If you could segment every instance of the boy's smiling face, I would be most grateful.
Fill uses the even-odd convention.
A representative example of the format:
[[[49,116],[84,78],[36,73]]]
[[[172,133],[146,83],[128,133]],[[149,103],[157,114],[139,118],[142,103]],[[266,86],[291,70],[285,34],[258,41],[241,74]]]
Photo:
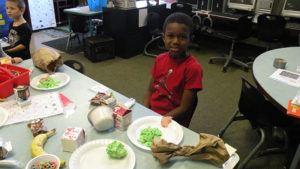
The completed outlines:
[[[9,17],[9,18],[14,19],[19,18],[22,14],[23,16],[24,10],[24,9],[18,7],[18,4],[15,2],[7,1],[6,4],[6,11]]]
[[[182,58],[187,56],[187,49],[190,39],[189,35],[189,31],[185,24],[175,23],[168,23],[166,27],[165,31],[163,35],[163,38],[165,46],[169,52],[171,57],[176,59],[177,58]]]

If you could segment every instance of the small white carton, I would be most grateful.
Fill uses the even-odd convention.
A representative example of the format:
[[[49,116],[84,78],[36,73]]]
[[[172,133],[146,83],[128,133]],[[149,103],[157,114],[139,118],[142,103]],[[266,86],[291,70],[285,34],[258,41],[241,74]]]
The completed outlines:
[[[78,148],[83,142],[84,144],[85,137],[85,133],[83,128],[73,127],[68,127],[64,134],[63,135],[61,139],[63,150],[64,151],[72,152]]]

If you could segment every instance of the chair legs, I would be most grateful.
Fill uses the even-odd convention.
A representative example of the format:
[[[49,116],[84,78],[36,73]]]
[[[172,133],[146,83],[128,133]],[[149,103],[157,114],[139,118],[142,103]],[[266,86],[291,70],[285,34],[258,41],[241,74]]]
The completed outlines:
[[[274,126],[276,127],[263,129],[264,128],[258,128],[256,129],[260,138],[260,139],[256,145],[250,152],[244,160],[240,162],[237,168],[237,169],[241,169],[245,168],[248,162],[252,159],[265,155],[277,153],[283,153],[287,151],[288,147],[288,137],[286,131],[282,128],[278,127]],[[237,109],[232,115],[229,119],[227,123],[225,125],[220,131],[218,135],[218,137],[222,138],[224,133],[231,124],[232,122],[240,120],[245,120],[246,118],[244,115],[240,114],[239,110]],[[281,147],[277,146],[270,146],[269,143],[271,143],[265,140],[269,139],[273,142],[280,142]],[[262,145],[266,145],[267,147],[266,149],[261,149]],[[267,131],[272,131],[270,132]],[[270,149],[268,146],[269,145]]]
[[[247,156],[243,161],[241,161],[237,168],[238,169],[244,169],[249,161],[251,160],[263,144],[265,141],[265,133],[263,129],[262,128],[258,128],[257,130],[260,136],[260,139],[258,143]]]
[[[218,135],[218,137],[222,138],[224,133],[225,133],[226,130],[229,126],[234,120],[237,115],[239,112],[238,108],[233,114],[225,125],[220,131]]]
[[[71,32],[68,37],[66,48],[66,51],[68,51],[70,44],[72,47],[72,39],[73,39],[77,38],[79,45],[80,43],[80,38],[78,34],[79,33],[75,33]],[[84,39],[84,35],[82,32],[82,41]]]
[[[246,117],[242,116],[244,115],[239,115],[239,109],[237,109],[229,119],[227,123],[225,125],[220,131],[218,135],[218,137],[222,138],[223,136],[223,135],[232,122],[239,120],[246,120]]]
[[[231,64],[231,62],[239,66],[243,67],[246,72],[248,72],[249,68],[249,64],[243,62],[237,59],[233,58],[233,53],[235,44],[235,40],[232,40],[232,42],[230,50],[229,55],[225,55],[222,57],[212,57],[209,59],[209,63],[213,63],[213,61],[225,61],[225,64],[223,66],[223,72],[227,72],[227,69],[230,62]]]
[[[153,57],[157,57],[157,54],[151,53],[149,50],[150,45],[153,43],[159,43],[159,41],[163,38],[160,36],[156,36],[158,37],[153,38],[148,42],[147,43],[144,48],[144,55]],[[157,48],[161,50],[163,50],[161,46],[157,45]]]
[[[67,52],[71,41],[72,36],[72,32],[70,32],[68,38],[66,48],[66,50]]]

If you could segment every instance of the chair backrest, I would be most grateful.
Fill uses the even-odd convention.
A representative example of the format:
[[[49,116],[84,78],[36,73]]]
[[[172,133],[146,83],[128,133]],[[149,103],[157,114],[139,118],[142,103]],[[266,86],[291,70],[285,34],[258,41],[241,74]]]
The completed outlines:
[[[75,17],[75,15],[71,15],[70,18],[70,24],[71,30],[75,33],[87,33],[89,30],[88,25],[88,21],[87,17],[83,16],[76,15]]]
[[[192,10],[192,5],[187,3],[182,3],[178,2],[176,3],[172,3],[171,6],[171,13],[180,12],[184,13],[190,16],[192,16],[193,15]]]
[[[245,15],[239,18],[237,25],[238,38],[241,39],[245,39],[249,37],[253,34],[252,23],[253,17],[254,19],[254,14],[248,14],[246,15]]]
[[[194,113],[196,109],[198,102],[198,98],[196,95],[196,97],[192,106],[192,107],[189,112],[188,111],[185,117],[180,119],[175,119],[177,122],[183,126],[184,126],[188,128],[192,119]]]
[[[257,23],[257,35],[259,39],[272,42],[280,40],[282,38],[284,31],[286,22],[283,16],[277,15],[265,14],[261,14],[263,15],[258,16]]]
[[[148,30],[151,35],[157,35],[161,33],[163,31],[159,28],[161,27],[160,17],[158,13],[154,12],[150,12],[149,14],[148,12],[147,19],[147,24]]]
[[[261,92],[249,82],[246,80],[244,76],[241,76],[242,80],[242,87],[238,108],[239,106],[239,111],[248,119],[253,127],[257,127],[272,126],[276,125],[280,123],[280,119],[284,119],[285,115],[276,108],[273,104],[269,102]]]
[[[64,64],[79,72],[83,74],[85,73],[85,67],[83,63],[81,61],[77,60],[68,60],[64,61]]]

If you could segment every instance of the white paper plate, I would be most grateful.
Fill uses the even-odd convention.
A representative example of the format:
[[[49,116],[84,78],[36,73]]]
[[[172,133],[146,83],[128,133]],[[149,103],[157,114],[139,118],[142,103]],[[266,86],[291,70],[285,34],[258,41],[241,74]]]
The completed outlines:
[[[1,107],[0,108],[0,128],[3,124],[4,125],[8,118],[8,111]]]
[[[126,169],[132,169],[134,168],[136,159],[135,160],[135,155],[132,149],[126,144],[120,141],[111,139],[102,139],[98,140],[95,140],[87,143],[83,145],[77,149],[75,151],[71,156],[69,162],[69,168],[72,169]],[[122,159],[112,159],[107,155],[106,150],[107,145],[113,142],[113,141],[117,141],[122,143],[126,149],[127,151],[127,156]]]
[[[171,142],[175,144],[179,144],[182,141],[183,137],[183,130],[181,126],[175,121],[174,120],[169,124],[167,128],[163,128],[161,125],[161,118],[163,117],[155,116],[148,116],[139,119],[135,121],[129,126],[127,131],[127,135],[131,142],[138,147],[139,147],[146,150],[150,150],[150,148],[144,145],[137,141],[140,136],[140,134],[141,130],[148,127],[149,126],[152,128],[158,128],[162,133],[162,134],[161,138],[166,140],[167,142]]]
[[[40,90],[52,90],[60,88],[66,85],[70,80],[70,79],[69,75],[65,74],[66,73],[62,73],[56,72],[58,73],[55,73],[51,75],[50,75],[47,73],[39,75],[33,78],[30,83],[30,86],[35,89]],[[56,81],[60,81],[60,84],[58,86],[51,88],[38,88],[37,85],[40,84],[40,80],[41,78],[45,78],[49,76],[51,77]]]

